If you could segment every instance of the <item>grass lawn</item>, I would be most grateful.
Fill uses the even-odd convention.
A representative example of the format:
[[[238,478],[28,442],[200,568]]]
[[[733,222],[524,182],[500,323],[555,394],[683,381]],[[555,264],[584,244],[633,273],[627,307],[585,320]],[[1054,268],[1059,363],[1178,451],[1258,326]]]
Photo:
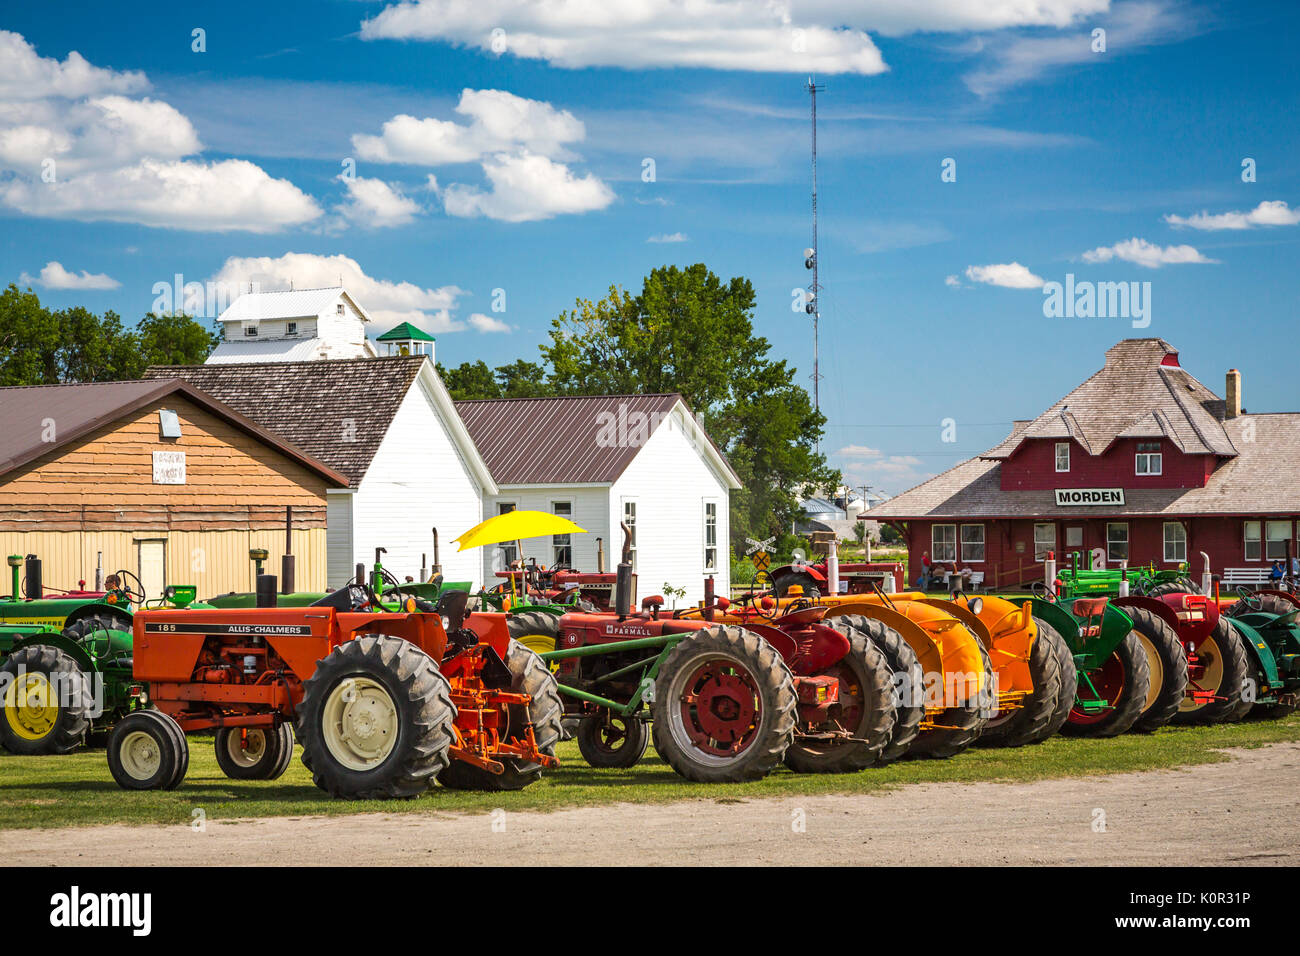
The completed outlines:
[[[0,829],[116,823],[188,824],[199,807],[210,820],[248,817],[387,812],[432,814],[488,811],[494,808],[543,811],[624,801],[644,803],[697,799],[731,802],[746,798],[838,793],[870,793],[916,782],[1015,782],[1179,767],[1226,760],[1216,749],[1300,740],[1300,714],[1278,721],[1260,721],[1203,728],[1166,728],[1151,736],[1132,735],[1106,740],[1054,739],[1040,746],[1018,749],[976,749],[947,761],[916,760],[850,775],[797,775],[783,768],[760,782],[730,785],[703,785],[686,782],[650,752],[639,766],[627,771],[594,770],[582,761],[575,742],[561,743],[559,755],[564,765],[522,792],[505,794],[466,793],[437,789],[413,801],[334,801],[323,796],[298,760],[278,782],[237,782],[226,779],[217,768],[210,737],[191,737],[191,770],[179,789],[171,792],[126,792],[112,781],[102,749],[43,759],[0,754]]]

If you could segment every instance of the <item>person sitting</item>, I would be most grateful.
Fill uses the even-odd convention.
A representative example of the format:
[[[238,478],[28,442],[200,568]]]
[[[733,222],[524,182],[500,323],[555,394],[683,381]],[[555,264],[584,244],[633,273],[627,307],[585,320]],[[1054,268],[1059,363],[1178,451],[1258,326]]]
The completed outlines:
[[[1278,560],[1273,563],[1270,572],[1270,580],[1275,586],[1280,583],[1284,575],[1283,565],[1282,561]]]

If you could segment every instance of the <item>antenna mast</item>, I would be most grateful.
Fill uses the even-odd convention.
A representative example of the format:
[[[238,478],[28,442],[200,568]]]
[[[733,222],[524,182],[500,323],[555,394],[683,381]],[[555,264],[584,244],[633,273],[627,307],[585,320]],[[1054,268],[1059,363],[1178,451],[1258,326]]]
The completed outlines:
[[[815,409],[820,412],[820,400],[819,396],[821,376],[819,369],[819,323],[820,313],[819,296],[821,289],[819,282],[817,172],[817,111],[816,100],[817,92],[826,88],[816,84],[811,76],[807,79],[806,88],[810,95],[811,107],[812,235],[812,247],[805,251],[805,266],[812,270],[813,276],[804,310],[812,316],[814,341],[814,367],[812,375]],[[815,447],[819,452],[820,440]]]

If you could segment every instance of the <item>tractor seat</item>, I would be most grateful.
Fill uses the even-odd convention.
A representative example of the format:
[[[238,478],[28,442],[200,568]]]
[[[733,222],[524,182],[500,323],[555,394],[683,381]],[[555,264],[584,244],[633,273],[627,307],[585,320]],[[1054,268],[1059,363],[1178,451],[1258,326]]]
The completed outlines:
[[[1109,602],[1109,598],[1078,598],[1073,603],[1073,614],[1077,617],[1095,617],[1103,614]]]
[[[642,599],[641,606],[643,610],[658,610],[664,603],[664,599],[662,595],[652,595]]]

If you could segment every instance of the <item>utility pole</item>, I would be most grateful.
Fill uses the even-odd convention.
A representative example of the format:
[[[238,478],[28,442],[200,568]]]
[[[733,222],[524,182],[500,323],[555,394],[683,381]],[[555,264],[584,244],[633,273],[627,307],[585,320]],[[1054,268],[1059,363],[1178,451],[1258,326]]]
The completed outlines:
[[[812,375],[815,409],[820,412],[820,381],[822,377],[819,370],[819,296],[821,288],[819,281],[817,182],[817,123],[816,100],[817,92],[824,89],[810,76],[807,81],[806,88],[810,95],[811,105],[812,238],[811,249],[805,250],[805,267],[812,270],[813,276],[805,306],[806,313],[812,316],[813,328],[814,367]],[[818,439],[815,450],[819,452],[821,443]]]

